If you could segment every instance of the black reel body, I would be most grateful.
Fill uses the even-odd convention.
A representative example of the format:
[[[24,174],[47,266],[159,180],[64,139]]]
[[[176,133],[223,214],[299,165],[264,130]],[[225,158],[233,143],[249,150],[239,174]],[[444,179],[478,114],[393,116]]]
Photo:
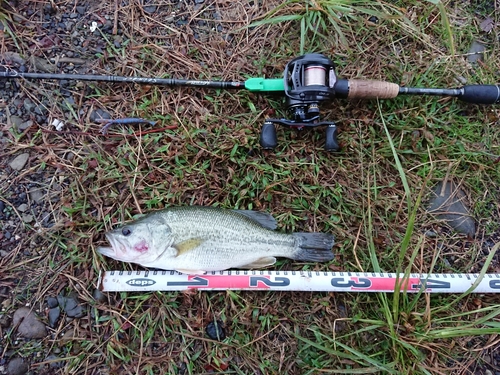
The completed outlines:
[[[261,132],[260,143],[263,148],[272,149],[276,147],[277,141],[275,124],[295,128],[299,130],[310,127],[327,126],[325,147],[326,151],[339,151],[339,146],[337,140],[337,128],[334,122],[320,121],[320,103],[335,97],[334,87],[337,80],[333,61],[321,54],[312,53],[292,59],[286,66],[284,74],[285,104],[291,119],[267,119]]]

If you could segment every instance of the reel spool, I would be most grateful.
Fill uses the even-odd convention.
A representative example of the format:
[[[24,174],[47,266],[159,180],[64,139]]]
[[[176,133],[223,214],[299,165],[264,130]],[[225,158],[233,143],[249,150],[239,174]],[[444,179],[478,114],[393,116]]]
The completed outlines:
[[[292,59],[285,67],[284,78],[285,104],[291,119],[267,119],[263,126],[260,137],[260,144],[265,149],[273,149],[277,146],[276,125],[281,125],[302,130],[307,127],[327,126],[326,134],[325,151],[338,151],[340,148],[337,141],[337,129],[334,122],[321,122],[319,106],[321,102],[335,98],[334,88],[337,78],[333,61],[321,54],[312,53]]]

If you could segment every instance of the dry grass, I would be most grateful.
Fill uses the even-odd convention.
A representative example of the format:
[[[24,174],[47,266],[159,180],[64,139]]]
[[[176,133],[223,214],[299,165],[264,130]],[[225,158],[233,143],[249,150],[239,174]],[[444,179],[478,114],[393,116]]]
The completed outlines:
[[[40,343],[19,339],[6,326],[0,326],[3,354],[25,356],[35,373],[110,374],[204,373],[259,374],[398,373],[471,374],[485,369],[485,362],[499,346],[498,334],[481,335],[472,328],[490,328],[500,307],[498,296],[468,296],[453,304],[452,296],[403,296],[396,302],[391,295],[304,293],[199,292],[195,293],[111,293],[99,302],[93,296],[99,270],[138,268],[100,257],[94,249],[104,242],[104,231],[136,214],[173,205],[217,205],[228,208],[267,210],[277,218],[281,229],[289,231],[328,231],[337,235],[336,260],[330,264],[304,265],[281,260],[276,268],[360,271],[410,269],[415,272],[479,272],[491,247],[499,240],[500,193],[498,189],[499,109],[475,107],[444,98],[400,98],[378,104],[339,101],[324,107],[323,117],[340,122],[342,153],[325,154],[321,131],[297,133],[278,130],[279,146],[272,154],[258,147],[258,133],[264,118],[283,109],[279,99],[232,92],[126,85],[74,83],[66,87],[75,101],[65,105],[59,82],[41,82],[18,82],[14,96],[46,106],[48,121],[35,124],[20,134],[12,129],[8,114],[2,128],[6,142],[1,153],[2,166],[22,151],[31,153],[27,167],[19,173],[5,169],[0,172],[0,200],[5,201],[15,227],[0,223],[0,227],[18,236],[0,260],[2,314],[8,316],[18,307],[27,303],[47,319],[46,297],[75,292],[88,313],[80,319],[62,319]],[[217,1],[186,5],[181,13],[171,14],[176,4],[160,1],[156,13],[146,13],[138,1],[124,2],[87,2],[87,13],[74,22],[84,24],[110,16],[112,32],[95,35],[80,30],[90,48],[79,55],[87,64],[75,66],[74,72],[201,79],[241,80],[253,76],[279,77],[290,58],[297,55],[301,42],[296,23],[290,22],[247,29],[247,24],[268,14],[280,2]],[[460,15],[471,8],[449,9],[456,40],[467,45],[476,33],[489,41],[485,62],[474,70],[465,62],[466,47],[451,56],[442,37],[439,10],[426,3],[410,2],[400,5],[417,30],[386,20],[377,25],[358,17],[342,24],[344,35],[351,45],[317,39],[310,48],[336,58],[340,77],[383,79],[411,86],[456,86],[456,76],[464,76],[471,82],[491,83],[500,67],[496,53],[498,46],[491,35],[480,34],[476,20]],[[416,198],[449,172],[466,186],[478,224],[478,236],[472,240],[453,232],[427,215]],[[8,25],[16,31],[16,40],[6,37],[0,41],[0,52],[13,51],[47,60],[75,49],[69,36],[62,34],[58,51],[41,43],[41,11],[50,1],[33,2],[34,14],[27,13],[27,1],[6,12]],[[100,135],[100,125],[89,120],[92,110],[107,110],[113,118],[142,117],[159,121],[157,127],[111,128],[109,136]],[[33,223],[22,225],[15,199],[36,186],[47,193]],[[204,331],[207,322],[222,320],[228,337],[223,343],[208,339]],[[411,196],[407,194],[390,146],[391,139],[397,151]],[[64,367],[52,369],[44,358],[56,351]],[[412,211],[417,215],[407,248],[402,247]],[[462,335],[441,338],[437,333],[464,326]],[[53,119],[65,119],[67,127],[59,133],[49,125]],[[56,6],[74,13],[73,3],[61,1]],[[500,272],[498,256],[489,267],[489,272]],[[390,140],[385,135],[381,115],[388,126]],[[221,21],[212,21],[214,11],[219,13]],[[175,23],[184,18],[188,26]],[[424,235],[431,229],[436,237]]]

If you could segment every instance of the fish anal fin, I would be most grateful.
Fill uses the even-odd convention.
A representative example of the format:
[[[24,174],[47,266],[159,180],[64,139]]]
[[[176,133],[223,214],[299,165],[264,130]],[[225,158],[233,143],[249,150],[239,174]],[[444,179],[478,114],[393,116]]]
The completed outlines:
[[[248,269],[261,268],[275,264],[277,258],[273,257],[262,257],[248,264],[242,266],[239,268]]]
[[[245,216],[255,222],[259,224],[263,227],[267,229],[274,230],[277,228],[277,223],[275,219],[271,214],[264,212],[248,210],[234,210],[235,212]]]
[[[176,269],[177,272],[185,274],[194,275],[203,275],[207,273],[207,271],[199,270],[181,269]]]
[[[186,240],[185,240],[175,244],[173,246],[177,251],[177,256],[190,251],[194,249],[200,245],[204,242],[202,239],[198,238],[194,238]]]

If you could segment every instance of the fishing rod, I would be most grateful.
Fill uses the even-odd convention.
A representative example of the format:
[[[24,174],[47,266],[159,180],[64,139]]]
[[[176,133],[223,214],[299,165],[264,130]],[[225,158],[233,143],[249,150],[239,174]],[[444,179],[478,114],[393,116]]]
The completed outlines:
[[[320,103],[338,98],[345,99],[388,99],[403,95],[423,95],[455,97],[464,102],[476,104],[496,104],[500,102],[500,85],[468,85],[458,88],[436,88],[402,87],[394,83],[373,80],[341,79],[336,76],[334,61],[321,54],[311,53],[293,59],[286,65],[283,78],[272,79],[260,78],[250,78],[243,82],[219,81],[132,77],[107,75],[28,73],[23,73],[12,70],[0,71],[0,78],[11,79],[40,79],[97,81],[121,83],[132,83],[175,87],[182,86],[202,88],[245,90],[256,93],[283,93],[285,97],[285,105],[289,118],[266,119],[260,132],[260,144],[265,149],[274,149],[277,145],[276,124],[300,130],[312,127],[325,126],[325,151],[336,151],[340,149],[337,139],[337,128],[334,122],[320,120]]]
[[[173,291],[193,290],[208,291],[227,290],[335,292],[373,292],[444,293],[500,293],[500,274],[431,274],[415,273],[407,274],[355,272],[284,271],[263,271],[234,270],[230,271],[209,272],[203,275],[191,275],[179,273],[175,271],[106,271],[98,276],[98,289],[104,292],[124,292]]]

